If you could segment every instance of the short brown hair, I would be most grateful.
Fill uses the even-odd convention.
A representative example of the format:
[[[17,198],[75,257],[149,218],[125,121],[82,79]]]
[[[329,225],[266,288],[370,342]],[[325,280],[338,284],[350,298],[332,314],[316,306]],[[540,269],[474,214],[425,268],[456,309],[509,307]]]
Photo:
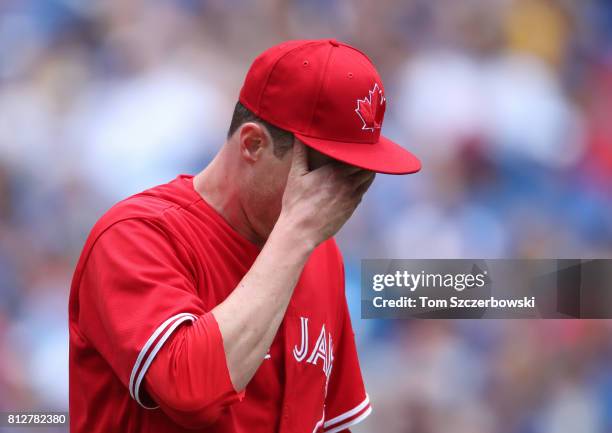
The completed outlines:
[[[273,140],[273,154],[279,158],[282,158],[288,150],[292,148],[294,136],[293,133],[277,127],[262,119],[257,116],[238,101],[235,106],[227,137],[231,137],[238,128],[243,124],[247,122],[255,122],[260,124],[266,128]]]

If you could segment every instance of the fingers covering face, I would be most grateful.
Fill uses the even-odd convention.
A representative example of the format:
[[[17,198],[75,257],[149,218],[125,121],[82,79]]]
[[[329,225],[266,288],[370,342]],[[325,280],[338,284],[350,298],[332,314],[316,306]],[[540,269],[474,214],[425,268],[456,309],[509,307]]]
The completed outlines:
[[[308,165],[307,160],[306,149],[304,145],[298,140],[294,140],[293,147],[293,151],[291,168],[291,172],[295,175],[299,176],[304,175],[308,172]]]
[[[361,170],[349,176],[350,182],[356,187],[358,187],[367,182],[370,182],[374,180],[375,174],[374,172],[366,170]]]
[[[363,195],[369,188],[373,182],[375,178],[376,173],[367,171],[362,176],[358,181],[356,187],[355,192],[359,195]]]

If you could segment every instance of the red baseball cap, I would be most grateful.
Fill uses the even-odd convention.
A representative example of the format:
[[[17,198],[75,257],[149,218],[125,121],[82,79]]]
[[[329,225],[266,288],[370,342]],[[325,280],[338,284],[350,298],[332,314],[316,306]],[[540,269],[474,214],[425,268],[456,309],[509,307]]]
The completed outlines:
[[[386,105],[386,101],[383,84],[374,66],[365,54],[350,46],[332,39],[319,40],[299,40],[282,43],[265,51],[255,59],[246,76],[239,98],[242,104],[260,118],[278,127],[291,132],[308,146],[328,156],[348,164],[377,172],[391,174],[405,174],[417,172],[421,167],[420,161],[412,153],[380,134]]]

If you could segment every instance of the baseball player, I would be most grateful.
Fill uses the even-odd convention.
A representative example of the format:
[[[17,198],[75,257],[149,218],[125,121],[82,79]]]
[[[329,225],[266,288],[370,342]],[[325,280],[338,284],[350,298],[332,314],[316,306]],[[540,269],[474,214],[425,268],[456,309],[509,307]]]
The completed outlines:
[[[293,433],[342,432],[370,415],[370,402],[363,385],[344,289],[343,260],[333,237],[354,211],[377,172],[399,174],[419,171],[419,159],[380,134],[386,103],[383,85],[375,68],[362,52],[334,40],[289,41],[269,49],[255,59],[244,81],[226,141],[212,162],[196,176],[181,175],[172,181],[128,198],[111,208],[92,229],[75,270],[69,302],[70,352],[70,421],[72,433],[121,432]]]

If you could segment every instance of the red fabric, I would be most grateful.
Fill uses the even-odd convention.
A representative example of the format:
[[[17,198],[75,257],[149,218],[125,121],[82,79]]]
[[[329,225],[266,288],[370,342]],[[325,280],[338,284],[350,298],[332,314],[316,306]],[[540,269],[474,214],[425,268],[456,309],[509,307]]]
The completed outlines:
[[[227,369],[222,339],[217,323],[212,312],[201,316],[193,325],[177,330],[165,344],[155,358],[146,375],[146,387],[149,393],[171,419],[182,426],[189,428],[197,428],[211,425],[217,420],[228,405],[243,399],[245,393],[235,394]]]
[[[343,411],[349,412],[364,402],[365,394],[346,308],[341,257],[333,240],[323,243],[313,252],[302,273],[282,324],[271,347],[269,358],[264,360],[242,396],[231,387],[218,326],[209,312],[226,298],[251,266],[260,250],[237,233],[194,191],[191,176],[182,176],[173,181],[132,197],[116,205],[93,228],[77,265],[71,289],[69,311],[70,339],[70,420],[72,433],[123,432],[185,432],[195,426],[208,433],[310,432],[324,430],[325,420]],[[353,420],[353,415],[330,428]],[[304,353],[301,359],[295,355],[301,348]],[[323,418],[325,406],[330,415]]]
[[[261,118],[279,127],[297,134],[304,143],[323,153],[346,163],[378,172],[394,174],[413,173],[421,169],[420,161],[403,147],[380,135],[387,103],[382,82],[374,66],[365,54],[346,44],[331,39],[317,40],[289,41],[270,48],[256,58],[246,76],[239,99],[242,104]]]
[[[371,406],[361,379],[361,373],[354,340],[354,335],[347,306],[345,301],[341,315],[343,324],[337,349],[334,355],[334,366],[331,372],[327,393],[324,428],[324,432],[336,431],[340,428],[352,425],[367,417],[371,411]],[[358,401],[352,398],[346,398],[346,395],[363,396],[362,400]]]

